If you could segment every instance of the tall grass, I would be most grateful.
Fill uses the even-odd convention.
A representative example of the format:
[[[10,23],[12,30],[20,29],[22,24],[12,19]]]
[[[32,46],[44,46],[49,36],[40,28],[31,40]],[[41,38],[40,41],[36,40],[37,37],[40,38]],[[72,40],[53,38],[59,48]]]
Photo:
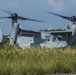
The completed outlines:
[[[55,48],[33,48],[29,49],[31,48],[26,48],[23,50],[15,46],[11,47],[13,46],[8,45],[4,45],[3,48],[0,49],[0,75],[33,75],[48,74],[52,74],[67,73],[76,73],[76,47],[69,47],[57,49]]]

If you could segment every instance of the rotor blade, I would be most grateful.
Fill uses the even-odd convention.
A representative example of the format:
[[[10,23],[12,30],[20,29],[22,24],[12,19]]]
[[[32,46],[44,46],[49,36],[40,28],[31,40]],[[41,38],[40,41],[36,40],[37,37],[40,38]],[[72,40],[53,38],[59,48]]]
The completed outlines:
[[[14,13],[13,12],[8,10],[0,10],[10,15]]]
[[[64,15],[55,14],[57,13],[48,12],[48,13],[61,17],[65,19],[71,20],[70,19],[70,17],[62,16]]]
[[[13,18],[11,16],[9,17],[0,17],[0,19],[9,18]]]
[[[42,22],[46,22],[44,21],[33,19],[26,18],[19,16],[18,16],[18,19],[23,20],[28,20],[33,21]]]

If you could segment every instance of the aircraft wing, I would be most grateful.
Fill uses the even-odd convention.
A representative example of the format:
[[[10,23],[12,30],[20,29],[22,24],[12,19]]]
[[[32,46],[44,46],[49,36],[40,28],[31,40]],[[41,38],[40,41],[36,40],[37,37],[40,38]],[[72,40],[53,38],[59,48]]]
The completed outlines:
[[[25,30],[21,30],[21,34],[20,32],[19,36],[28,36],[29,37],[41,35],[41,33],[39,32],[31,31]]]
[[[61,34],[63,35],[68,34],[72,34],[72,31],[52,31],[51,34],[53,35],[58,34],[56,35]]]

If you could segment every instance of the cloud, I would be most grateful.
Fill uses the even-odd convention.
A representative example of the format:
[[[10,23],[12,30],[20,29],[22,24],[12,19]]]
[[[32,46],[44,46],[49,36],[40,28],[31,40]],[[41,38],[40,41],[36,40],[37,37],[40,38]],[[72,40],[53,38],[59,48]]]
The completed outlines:
[[[59,0],[58,1],[52,0],[48,0],[48,3],[52,8],[53,9],[56,11],[60,11],[64,10],[65,3],[63,1]]]

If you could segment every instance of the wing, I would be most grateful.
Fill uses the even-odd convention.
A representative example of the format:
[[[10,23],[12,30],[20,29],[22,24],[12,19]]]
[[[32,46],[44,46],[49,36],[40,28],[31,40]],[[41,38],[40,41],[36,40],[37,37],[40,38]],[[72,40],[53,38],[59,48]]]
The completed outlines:
[[[21,36],[29,36],[27,37],[38,36],[42,34],[40,32],[30,31],[25,30],[21,30],[20,34],[18,35]]]

